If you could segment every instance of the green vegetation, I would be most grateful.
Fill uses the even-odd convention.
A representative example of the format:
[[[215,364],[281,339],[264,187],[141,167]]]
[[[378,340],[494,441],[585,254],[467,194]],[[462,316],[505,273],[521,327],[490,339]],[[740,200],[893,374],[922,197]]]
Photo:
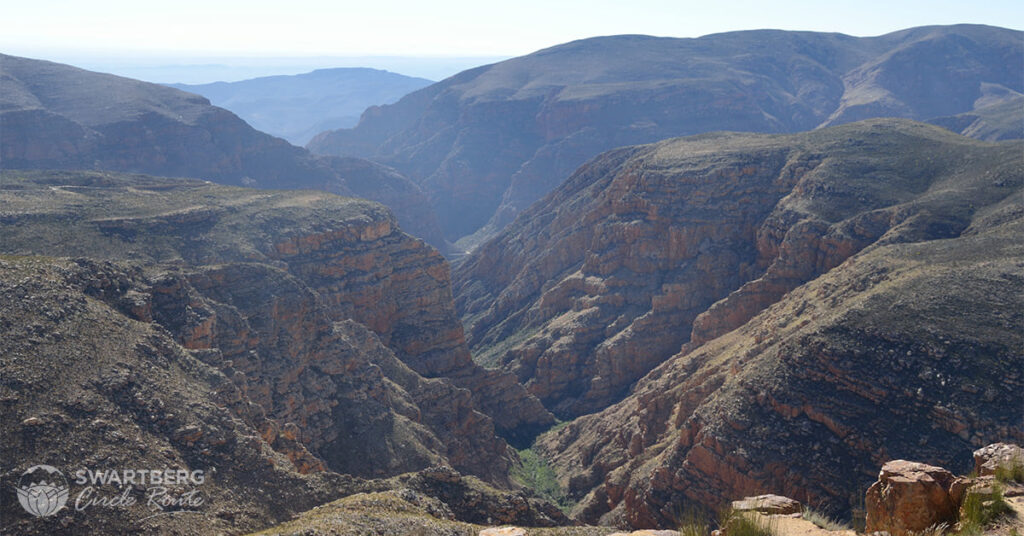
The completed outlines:
[[[1009,506],[1004,500],[1001,486],[995,484],[991,494],[975,493],[969,493],[964,500],[961,510],[959,536],[974,536],[983,534],[987,526],[997,518],[1010,510]]]
[[[994,475],[997,482],[1004,483],[1015,482],[1024,483],[1024,460],[1017,459],[1006,465],[1001,465],[996,468]]]
[[[806,520],[825,530],[834,531],[847,530],[851,528],[848,524],[841,522],[813,509],[805,507],[805,508],[801,516]]]
[[[721,516],[720,527],[730,536],[776,536],[776,529],[774,519],[767,517],[765,523],[760,523],[751,515],[745,512],[741,512],[730,508],[724,511]]]
[[[706,536],[711,533],[712,528],[707,516],[704,511],[690,507],[678,510],[675,516],[677,530],[681,536]]]
[[[534,491],[539,496],[557,505],[566,514],[572,506],[566,494],[557,481],[557,476],[545,459],[529,448],[518,451],[520,459],[520,465],[513,467],[510,475],[514,481]]]

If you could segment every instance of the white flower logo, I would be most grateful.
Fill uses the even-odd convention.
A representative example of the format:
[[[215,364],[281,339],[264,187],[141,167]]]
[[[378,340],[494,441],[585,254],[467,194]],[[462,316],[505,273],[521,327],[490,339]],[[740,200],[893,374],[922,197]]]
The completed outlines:
[[[24,472],[16,489],[19,502],[26,511],[35,516],[40,517],[50,516],[63,508],[69,497],[69,486],[62,472],[54,467],[47,465],[36,465]]]

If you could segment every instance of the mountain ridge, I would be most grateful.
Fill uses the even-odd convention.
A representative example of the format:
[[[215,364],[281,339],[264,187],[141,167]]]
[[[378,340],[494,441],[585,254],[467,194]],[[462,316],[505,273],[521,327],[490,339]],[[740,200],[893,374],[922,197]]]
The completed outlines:
[[[617,36],[579,40],[465,72],[408,95],[393,105],[369,108],[354,129],[321,133],[306,146],[316,153],[368,157],[398,168],[423,188],[439,215],[446,238],[469,250],[495,234],[521,211],[555,187],[578,166],[607,149],[707,131],[793,132],[869,117],[896,115],[921,120],[970,111],[981,83],[992,83],[1016,92],[1024,91],[1024,79],[1008,67],[1024,62],[1024,34],[1014,30],[976,25],[918,27],[876,37],[860,38],[836,34],[766,30],[717,34],[693,39]]]
[[[315,188],[340,194],[374,199],[393,207],[404,228],[447,253],[447,247],[421,189],[392,168],[366,161],[317,157],[276,137],[257,131],[229,111],[211,105],[206,98],[168,87],[46,61],[0,55],[0,169],[91,169],[207,179],[225,184],[271,188]]]
[[[257,129],[283,138],[296,145],[304,145],[316,134],[323,131],[354,126],[362,112],[371,105],[390,104],[406,94],[432,83],[427,79],[408,76],[380,69],[352,67],[321,69],[297,75],[275,75],[231,82],[216,82],[204,84],[166,84],[172,87],[206,97],[215,105],[231,110]]]

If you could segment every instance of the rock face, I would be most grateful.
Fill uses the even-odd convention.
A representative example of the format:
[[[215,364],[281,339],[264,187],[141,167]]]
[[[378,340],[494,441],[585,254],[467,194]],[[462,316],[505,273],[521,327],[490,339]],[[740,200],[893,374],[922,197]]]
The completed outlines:
[[[876,482],[868,489],[865,499],[866,521],[866,530],[870,532],[885,530],[894,536],[902,536],[922,531],[940,523],[952,524],[957,518],[957,506],[948,493],[954,478],[950,472],[940,467],[902,460],[895,460],[884,465]]]
[[[773,515],[785,515],[803,512],[803,506],[799,502],[789,498],[777,495],[767,494],[751,497],[747,497],[741,500],[732,502],[732,509],[741,512],[750,511]]]
[[[220,186],[193,181],[74,172],[18,173],[2,176],[4,253],[66,255],[146,263],[147,277],[102,292],[142,321],[154,321],[165,327],[182,346],[197,351],[245,387],[247,399],[275,422],[258,428],[267,442],[299,442],[314,456],[296,451],[293,461],[306,471],[328,469],[366,476],[387,476],[444,462],[494,482],[506,482],[509,457],[505,443],[495,435],[495,421],[512,436],[520,428],[546,427],[553,417],[512,378],[497,371],[485,371],[471,362],[453,308],[446,264],[437,252],[399,230],[389,211],[378,204],[313,192],[273,192]]]
[[[309,466],[317,462],[303,444],[287,438],[269,439],[259,431],[274,426],[266,411],[246,398],[246,382],[230,374],[230,366],[207,364],[210,353],[191,351],[178,344],[168,331],[145,317],[152,309],[147,297],[132,290],[140,275],[137,269],[41,258],[4,256],[0,263],[0,434],[0,475],[6,488],[0,507],[0,533],[35,535],[67,533],[137,534],[141,532],[233,532],[257,529],[359,488],[357,480]],[[204,504],[183,510],[197,510],[204,515],[167,515],[146,521],[154,512],[138,488],[133,506],[77,509],[71,506],[85,487],[74,482],[73,473],[81,468],[101,470],[139,469],[204,471],[207,480],[198,488]],[[43,462],[61,470],[70,483],[69,506],[51,517],[34,518],[20,508],[12,490],[25,470]],[[121,490],[113,485],[98,485],[97,494],[111,497]],[[171,492],[196,490],[195,486],[174,486]]]
[[[587,160],[612,148],[710,131],[794,132],[874,117],[906,117],[920,120],[968,112],[993,103],[992,98],[1024,92],[1018,67],[1024,59],[1022,32],[991,27],[963,25],[915,28],[871,38],[803,32],[757,31],[716,34],[695,39],[613,36],[571,42],[500,63],[469,70],[406,96],[395,104],[367,109],[356,128],[322,133],[307,145],[314,153],[371,158],[395,167],[422,187],[438,213],[445,237],[469,249],[495,234]]]
[[[663,313],[683,308],[662,296],[684,284],[683,299],[735,277],[717,303],[686,314],[717,318],[716,323],[693,321],[693,340],[629,388],[624,400],[541,437],[535,448],[550,462],[572,499],[580,500],[573,515],[590,522],[625,523],[637,528],[668,526],[678,504],[695,503],[714,508],[733,497],[772,492],[842,511],[874,481],[882,461],[910,457],[967,472],[972,450],[994,441],[1021,441],[1022,315],[1015,302],[1022,279],[1020,234],[1024,229],[1019,200],[1024,182],[1019,144],[984,144],[909,122],[872,121],[791,137],[747,137],[742,157],[733,157],[734,136],[704,136],[611,153],[589,165],[480,252],[496,255],[469,259],[455,277],[474,346],[486,335],[507,343],[505,366],[521,374],[552,408],[575,407],[538,389],[550,377],[580,378],[586,394],[637,359],[650,359],[653,346],[622,346],[625,366],[601,360],[612,348],[679,334],[678,344],[687,342],[686,316]],[[634,273],[657,274],[655,291],[638,297],[629,285]],[[634,319],[628,338],[604,331],[622,314]],[[765,205],[748,201],[742,194],[782,188],[777,197],[757,196]],[[720,276],[702,266],[720,266],[730,253],[736,258]],[[484,330],[491,311],[502,311],[503,323]],[[467,278],[486,264],[491,277]],[[570,343],[581,340],[597,350],[575,350]],[[493,299],[484,297],[487,288],[507,288]],[[688,206],[688,200],[700,201],[706,212]],[[558,289],[572,280],[572,294]],[[579,334],[598,333],[597,343]],[[474,311],[476,301],[494,304]]]
[[[4,255],[0,262],[0,428],[0,479],[14,487],[26,469],[40,463],[52,464],[67,477],[71,502],[89,489],[72,477],[78,470],[202,470],[206,480],[200,485],[173,486],[170,493],[198,491],[201,502],[158,516],[145,498],[154,486],[128,486],[133,503],[65,509],[50,517],[36,518],[22,510],[17,500],[0,501],[0,535],[38,535],[72,533],[134,534],[145,533],[246,533],[283,521],[344,495],[389,494],[427,507],[429,515],[466,523],[491,518],[535,525],[559,525],[569,521],[555,506],[517,491],[500,490],[437,463],[484,466],[481,475],[503,472],[505,445],[494,436],[489,420],[474,410],[468,392],[440,379],[424,379],[403,365],[371,332],[352,321],[332,323],[312,292],[288,274],[262,264],[227,264],[191,270],[160,264],[141,268],[118,263]],[[336,471],[372,476],[428,468],[387,480],[365,481]],[[113,497],[123,490],[112,483],[93,486],[94,496]]]
[[[979,144],[924,125],[908,122],[876,121],[790,136],[707,135],[612,151],[587,164],[493,240],[470,255],[454,272],[456,305],[462,315],[471,349],[480,362],[509,370],[562,419],[597,411],[622,398],[634,382],[688,343],[693,347],[738,327],[791,290],[833,268],[873,242],[954,237],[969,224],[970,211],[952,193],[921,196],[942,184],[975,181],[963,162],[993,158],[995,167],[1018,180],[1013,148]],[[984,205],[1001,201],[1013,185],[985,183]]]
[[[134,172],[175,177],[196,177],[229,184],[270,188],[311,188],[375,200],[393,207],[404,229],[447,251],[434,215],[420,188],[392,169],[360,159],[332,159],[315,157],[303,149],[256,130],[230,112],[211,105],[205,98],[164,86],[84,70],[60,64],[0,54],[0,122],[0,169],[90,169]]]
[[[994,475],[1000,467],[1009,469],[1015,466],[1024,466],[1024,449],[1017,445],[1004,443],[995,443],[974,451],[973,455],[974,459],[974,472],[980,476]]]
[[[303,74],[262,77],[234,82],[218,82],[206,84],[170,84],[175,88],[206,97],[215,105],[232,111],[258,130],[283,138],[296,145],[303,145],[315,134],[328,130],[354,126],[362,112],[370,106],[388,104],[396,101],[406,94],[430,84],[430,80],[406,76],[382,70],[365,68],[336,68],[318,70]]]

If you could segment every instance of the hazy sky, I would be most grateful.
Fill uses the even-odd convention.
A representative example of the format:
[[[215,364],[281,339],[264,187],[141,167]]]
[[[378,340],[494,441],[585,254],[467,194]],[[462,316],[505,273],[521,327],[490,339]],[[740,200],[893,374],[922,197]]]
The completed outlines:
[[[526,53],[579,38],[630,33],[680,37],[694,37],[724,31],[766,28],[839,32],[859,36],[877,35],[904,28],[931,24],[982,23],[1024,30],[1024,2],[1017,0],[948,1],[894,0],[827,1],[671,0],[514,0],[506,2],[458,0],[362,0],[355,2],[341,0],[173,0],[159,3],[143,0],[0,0],[0,52],[73,64],[85,68],[151,81],[198,83],[235,80],[275,74],[295,74],[325,67],[373,67],[438,80],[467,68]]]
[[[178,55],[328,55],[333,56],[410,55],[513,56],[582,37],[628,33],[689,37],[724,31],[759,28],[834,31],[855,35],[876,35],[911,26],[968,22],[1024,29],[1024,3],[1018,0],[950,1],[817,1],[777,0],[772,2],[649,0],[616,1],[594,0],[524,0],[501,2],[470,0],[362,0],[358,2],[331,0],[176,0],[156,3],[143,0],[5,0],[0,17],[0,51],[39,57],[54,53],[149,54],[156,52]]]

